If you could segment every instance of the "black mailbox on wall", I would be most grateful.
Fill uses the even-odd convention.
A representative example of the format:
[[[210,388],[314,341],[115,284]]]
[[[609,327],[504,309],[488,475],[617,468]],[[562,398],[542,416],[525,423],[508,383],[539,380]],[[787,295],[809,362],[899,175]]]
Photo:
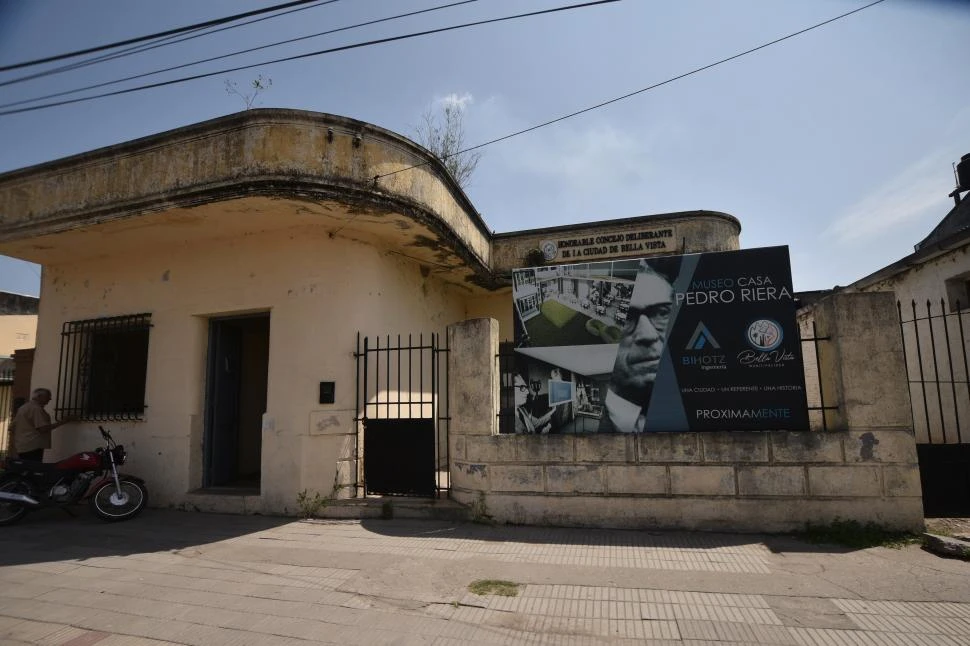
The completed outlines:
[[[322,381],[319,385],[319,404],[333,404],[335,401],[335,382],[331,381]]]

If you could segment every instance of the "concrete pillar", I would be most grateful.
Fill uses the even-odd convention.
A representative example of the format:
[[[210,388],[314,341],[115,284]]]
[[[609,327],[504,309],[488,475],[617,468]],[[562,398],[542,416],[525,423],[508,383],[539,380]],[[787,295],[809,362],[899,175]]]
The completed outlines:
[[[820,341],[818,350],[822,396],[825,406],[838,406],[838,410],[826,411],[826,422],[830,430],[903,429],[911,431],[913,427],[909,388],[898,316],[893,292],[873,293],[835,293],[819,301],[815,308],[818,337],[831,337],[826,341]]]
[[[464,321],[448,327],[450,411],[449,435],[453,438],[470,435],[494,435],[498,433],[499,387],[498,353],[499,349],[499,323],[493,318],[479,318]]]

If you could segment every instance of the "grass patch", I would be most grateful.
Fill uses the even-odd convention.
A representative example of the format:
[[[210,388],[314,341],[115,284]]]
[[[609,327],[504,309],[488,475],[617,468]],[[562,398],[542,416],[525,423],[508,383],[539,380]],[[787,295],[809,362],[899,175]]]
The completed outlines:
[[[893,532],[871,522],[864,525],[854,520],[837,520],[827,525],[808,525],[804,531],[797,534],[802,539],[814,544],[832,544],[857,549],[861,549],[873,547],[885,547],[895,549],[899,549],[904,546],[921,542],[921,536],[906,532]]]
[[[472,593],[478,595],[492,595],[512,597],[517,596],[519,584],[513,582],[501,580],[477,580],[468,585],[468,590]]]
[[[541,304],[540,310],[545,317],[554,325],[558,328],[562,328],[576,316],[578,312],[554,300],[547,300]]]

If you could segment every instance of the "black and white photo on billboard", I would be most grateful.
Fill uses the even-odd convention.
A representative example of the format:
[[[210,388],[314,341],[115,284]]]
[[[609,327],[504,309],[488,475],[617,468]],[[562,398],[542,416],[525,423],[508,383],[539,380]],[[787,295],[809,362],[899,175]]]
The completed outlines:
[[[517,432],[635,432],[699,430],[808,429],[807,406],[787,246],[748,250],[528,268],[513,271],[513,314],[516,332],[515,347],[526,407],[535,417],[516,425]],[[568,385],[546,374],[554,368],[569,376]],[[555,412],[568,404],[569,415]]]

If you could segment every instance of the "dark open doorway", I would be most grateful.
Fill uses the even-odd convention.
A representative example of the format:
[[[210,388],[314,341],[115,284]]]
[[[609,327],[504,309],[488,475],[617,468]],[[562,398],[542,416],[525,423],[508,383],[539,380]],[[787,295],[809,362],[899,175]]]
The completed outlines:
[[[207,380],[203,486],[207,488],[225,488],[238,489],[242,493],[258,492],[260,484],[262,417],[266,410],[269,346],[269,314],[210,319],[209,346]]]

